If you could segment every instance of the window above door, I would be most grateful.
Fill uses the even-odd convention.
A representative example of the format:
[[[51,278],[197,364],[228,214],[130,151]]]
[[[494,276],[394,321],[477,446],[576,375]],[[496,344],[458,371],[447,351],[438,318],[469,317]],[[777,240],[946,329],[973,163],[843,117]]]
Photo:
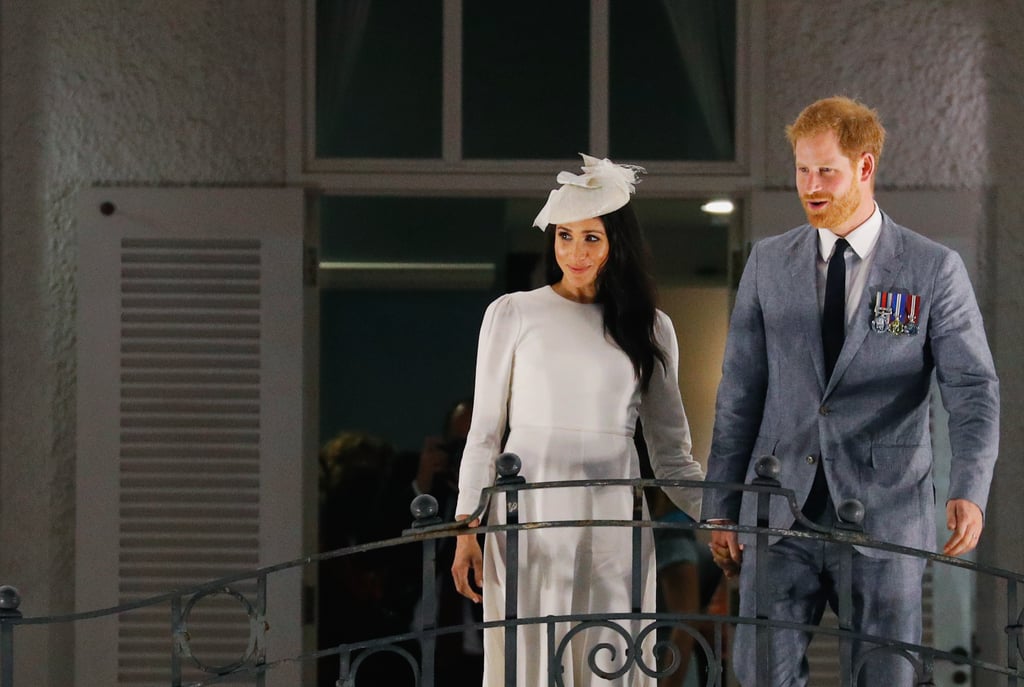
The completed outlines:
[[[748,4],[730,0],[526,0],[510,4],[462,0],[308,0],[305,19],[306,51],[302,174],[324,175],[329,186],[351,175],[384,174],[397,186],[429,188],[424,179],[396,180],[395,174],[453,173],[473,175],[501,174],[516,191],[516,183],[508,174],[546,175],[580,151],[653,166],[659,175],[686,177],[749,175],[746,81],[751,15]],[[517,188],[535,187],[533,179]]]

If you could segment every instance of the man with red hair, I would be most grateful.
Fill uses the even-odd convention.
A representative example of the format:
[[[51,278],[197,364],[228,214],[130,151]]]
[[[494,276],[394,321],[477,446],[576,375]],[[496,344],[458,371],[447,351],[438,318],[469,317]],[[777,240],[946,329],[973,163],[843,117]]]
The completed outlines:
[[[728,335],[707,479],[738,484],[753,479],[755,458],[773,454],[781,464],[780,481],[795,492],[806,518],[827,528],[836,522],[835,504],[855,498],[865,505],[864,529],[871,537],[909,547],[932,549],[936,546],[929,406],[931,380],[934,372],[947,411],[952,452],[947,522],[952,533],[942,552],[959,556],[977,546],[998,448],[999,385],[967,269],[957,253],[893,222],[875,203],[873,185],[886,134],[875,111],[847,97],[832,97],[810,104],[786,130],[794,151],[796,187],[809,223],[754,245],[740,283]],[[840,545],[803,537],[774,537],[762,561],[733,531],[714,531],[711,546],[717,563],[730,575],[739,574],[741,615],[750,615],[755,597],[753,567],[764,566],[768,608],[757,609],[772,619],[816,625],[838,582]],[[853,630],[919,645],[923,560],[862,547],[853,553]],[[811,635],[798,630],[772,630],[770,685],[806,685],[808,670],[805,654]],[[905,658],[867,643],[853,643],[853,666],[866,659],[857,676],[860,685],[914,685],[913,668]],[[701,517],[708,522],[755,524],[755,495],[722,490],[707,493]],[[743,624],[737,631],[734,660],[742,684],[755,685],[755,626]],[[772,499],[771,527],[802,529],[783,499]]]

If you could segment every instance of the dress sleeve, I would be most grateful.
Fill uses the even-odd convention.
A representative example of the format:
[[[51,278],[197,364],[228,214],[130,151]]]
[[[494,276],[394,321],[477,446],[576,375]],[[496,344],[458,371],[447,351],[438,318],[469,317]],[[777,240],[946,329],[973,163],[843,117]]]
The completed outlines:
[[[691,436],[678,385],[678,343],[671,321],[667,315],[658,310],[655,326],[656,339],[665,356],[665,365],[656,364],[648,389],[641,401],[640,416],[654,474],[658,479],[689,480],[701,480],[705,477],[701,466],[693,458]],[[690,516],[695,518],[700,514],[702,489],[698,488],[667,488],[666,493],[677,506]]]
[[[485,312],[479,336],[475,381],[474,401],[471,425],[459,472],[459,490],[456,515],[470,515],[480,506],[482,489],[493,485],[495,474],[495,462],[505,433],[515,348],[521,327],[521,318],[511,295],[504,295],[493,302]]]

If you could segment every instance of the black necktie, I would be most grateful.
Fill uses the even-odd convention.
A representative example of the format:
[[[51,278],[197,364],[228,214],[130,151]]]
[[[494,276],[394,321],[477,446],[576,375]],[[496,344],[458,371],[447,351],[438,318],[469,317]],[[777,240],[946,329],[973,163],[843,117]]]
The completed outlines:
[[[822,319],[822,337],[826,374],[826,381],[830,378],[845,338],[845,286],[846,276],[845,251],[849,244],[845,239],[840,238],[835,243],[833,254],[828,263]],[[824,525],[828,524],[826,516],[829,502],[829,492],[822,462],[819,457],[810,492],[802,510],[805,516],[813,522]]]
[[[849,244],[845,239],[840,238],[835,243],[833,254],[828,263],[822,321],[822,340],[825,360],[826,380],[830,378],[845,338],[846,267],[844,254]]]

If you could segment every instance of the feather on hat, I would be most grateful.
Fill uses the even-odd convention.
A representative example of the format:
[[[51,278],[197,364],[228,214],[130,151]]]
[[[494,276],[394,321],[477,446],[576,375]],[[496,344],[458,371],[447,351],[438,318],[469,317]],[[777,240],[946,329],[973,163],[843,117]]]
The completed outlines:
[[[635,191],[635,184],[640,182],[639,175],[646,171],[643,167],[616,164],[607,159],[600,159],[581,153],[583,174],[576,174],[566,171],[560,172],[555,180],[563,186],[550,192],[547,202],[532,224],[544,231],[549,224],[562,224],[605,215],[626,205]]]

